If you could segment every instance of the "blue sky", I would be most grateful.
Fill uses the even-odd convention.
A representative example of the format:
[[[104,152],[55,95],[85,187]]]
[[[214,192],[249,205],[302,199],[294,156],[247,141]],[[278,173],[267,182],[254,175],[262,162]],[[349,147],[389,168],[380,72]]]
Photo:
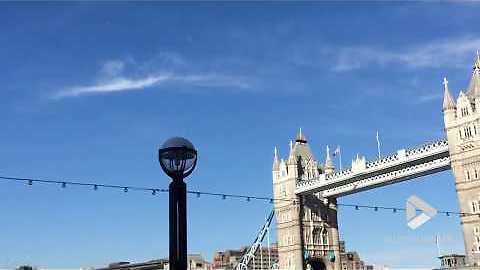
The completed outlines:
[[[301,126],[317,157],[323,160],[325,145],[341,145],[345,165],[357,152],[373,158],[376,152],[375,132],[379,129],[383,153],[444,137],[441,104],[443,75],[448,77],[451,91],[456,94],[467,87],[475,52],[480,46],[477,26],[479,6],[472,3],[457,5],[442,3],[379,3],[373,4],[293,2],[271,3],[102,3],[0,3],[0,97],[2,101],[0,108],[0,175],[92,181],[111,184],[167,187],[168,181],[156,162],[156,150],[166,138],[176,135],[189,137],[199,150],[199,165],[188,181],[190,189],[266,196],[271,195],[271,165],[274,146],[278,146],[282,156],[287,156],[288,144]],[[168,256],[168,220],[167,197],[130,192],[93,191],[72,187],[65,189],[42,185],[28,187],[20,184],[0,182],[0,232],[0,267],[12,267],[24,263],[53,268],[103,266],[114,261],[140,261]],[[339,209],[341,235],[349,249],[358,251],[366,262],[399,267],[429,267],[437,265],[434,235],[441,234],[443,252],[463,252],[463,241],[458,218],[440,216],[414,232],[406,228],[404,214]],[[189,201],[189,252],[202,254],[210,259],[215,251],[249,244],[270,210],[269,203],[191,197]],[[408,196],[416,194],[439,209],[458,210],[451,172],[444,173],[342,198],[339,202],[371,204],[403,207]]]

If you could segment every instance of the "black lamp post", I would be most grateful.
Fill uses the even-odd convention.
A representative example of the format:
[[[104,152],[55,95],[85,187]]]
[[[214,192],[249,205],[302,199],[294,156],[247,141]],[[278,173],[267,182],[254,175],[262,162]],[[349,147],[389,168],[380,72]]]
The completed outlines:
[[[159,161],[162,168],[165,173],[173,179],[169,186],[169,269],[174,270],[187,270],[187,222],[186,213],[187,209],[186,194],[186,185],[183,179],[192,173],[197,163],[197,152],[192,143],[186,139],[181,137],[173,137],[166,141],[159,150]]]

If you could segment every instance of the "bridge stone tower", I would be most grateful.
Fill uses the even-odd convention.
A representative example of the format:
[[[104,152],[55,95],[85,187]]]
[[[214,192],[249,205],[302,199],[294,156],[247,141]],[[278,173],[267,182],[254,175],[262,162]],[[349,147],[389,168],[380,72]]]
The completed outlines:
[[[315,159],[305,137],[300,130],[294,143],[290,141],[290,152],[287,160],[279,159],[277,149],[275,148],[272,172],[273,174],[273,192],[275,200],[275,209],[277,225],[277,235],[279,258],[279,269],[286,269],[301,270],[306,269],[307,262],[314,269],[341,270],[336,202],[334,198],[326,199],[320,198],[315,195],[308,195],[296,196],[295,191],[296,182],[302,179],[310,179],[321,174],[329,174],[335,170],[327,148],[326,160],[324,165],[320,165]]]
[[[472,75],[468,88],[466,92],[461,91],[456,101],[449,92],[448,81],[444,78],[444,93],[443,108],[445,128],[447,136],[451,161],[451,165],[455,178],[456,189],[461,212],[467,213],[480,214],[480,58],[477,53]],[[479,215],[466,215],[461,218],[461,223],[463,227],[464,239],[468,265],[480,265],[480,219]]]

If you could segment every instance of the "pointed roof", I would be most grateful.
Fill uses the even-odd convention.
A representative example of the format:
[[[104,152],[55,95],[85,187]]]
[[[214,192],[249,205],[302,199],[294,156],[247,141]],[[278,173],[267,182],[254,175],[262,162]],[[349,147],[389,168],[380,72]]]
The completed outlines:
[[[299,132],[296,137],[296,140],[294,141],[302,143],[307,143],[307,142],[306,138],[302,132],[302,130],[300,127]]]
[[[445,77],[443,82],[444,86],[444,91],[443,106],[443,110],[445,111],[451,109],[455,109],[455,103],[453,98],[449,91],[448,86],[448,81]]]
[[[477,53],[474,63],[473,69],[472,76],[470,80],[468,88],[466,93],[469,98],[475,98],[480,97],[480,56],[478,50]]]
[[[315,159],[310,148],[304,135],[300,128],[300,132],[297,134],[295,142],[290,141],[290,152],[288,160],[288,164],[296,164],[299,156],[303,160],[313,160]]]

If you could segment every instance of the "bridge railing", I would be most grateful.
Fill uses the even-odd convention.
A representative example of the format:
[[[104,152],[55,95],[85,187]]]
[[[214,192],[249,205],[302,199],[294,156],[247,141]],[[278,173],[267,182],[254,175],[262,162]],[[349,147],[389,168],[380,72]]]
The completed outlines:
[[[322,195],[327,196],[335,195],[341,193],[347,193],[353,190],[361,189],[367,186],[373,185],[377,185],[386,182],[393,181],[396,179],[400,179],[405,178],[414,174],[423,172],[427,170],[437,170],[443,168],[450,163],[450,157],[449,156],[415,165],[410,167],[403,168],[396,171],[393,171],[382,174],[376,175],[366,178],[354,183],[350,183],[336,187],[326,190]]]
[[[407,157],[421,154],[435,150],[441,148],[448,147],[448,141],[445,139],[441,139],[443,140],[439,140],[424,144],[421,146],[409,149],[406,150],[406,155]]]
[[[384,165],[392,162],[397,161],[399,160],[398,155],[398,153],[397,153],[382,157],[379,159],[374,160],[366,162],[366,169]]]
[[[323,174],[311,179],[303,179],[297,182],[296,187],[301,188],[309,186],[320,181],[325,181],[325,184],[343,180],[352,176],[366,172],[374,171],[378,168],[379,169],[395,165],[405,160],[412,160],[419,158],[437,151],[444,151],[448,146],[448,141],[444,139],[434,141],[425,143],[421,145],[412,148],[399,150],[395,153],[370,161],[365,161],[365,170],[355,171],[351,168],[340,170],[327,175]]]

